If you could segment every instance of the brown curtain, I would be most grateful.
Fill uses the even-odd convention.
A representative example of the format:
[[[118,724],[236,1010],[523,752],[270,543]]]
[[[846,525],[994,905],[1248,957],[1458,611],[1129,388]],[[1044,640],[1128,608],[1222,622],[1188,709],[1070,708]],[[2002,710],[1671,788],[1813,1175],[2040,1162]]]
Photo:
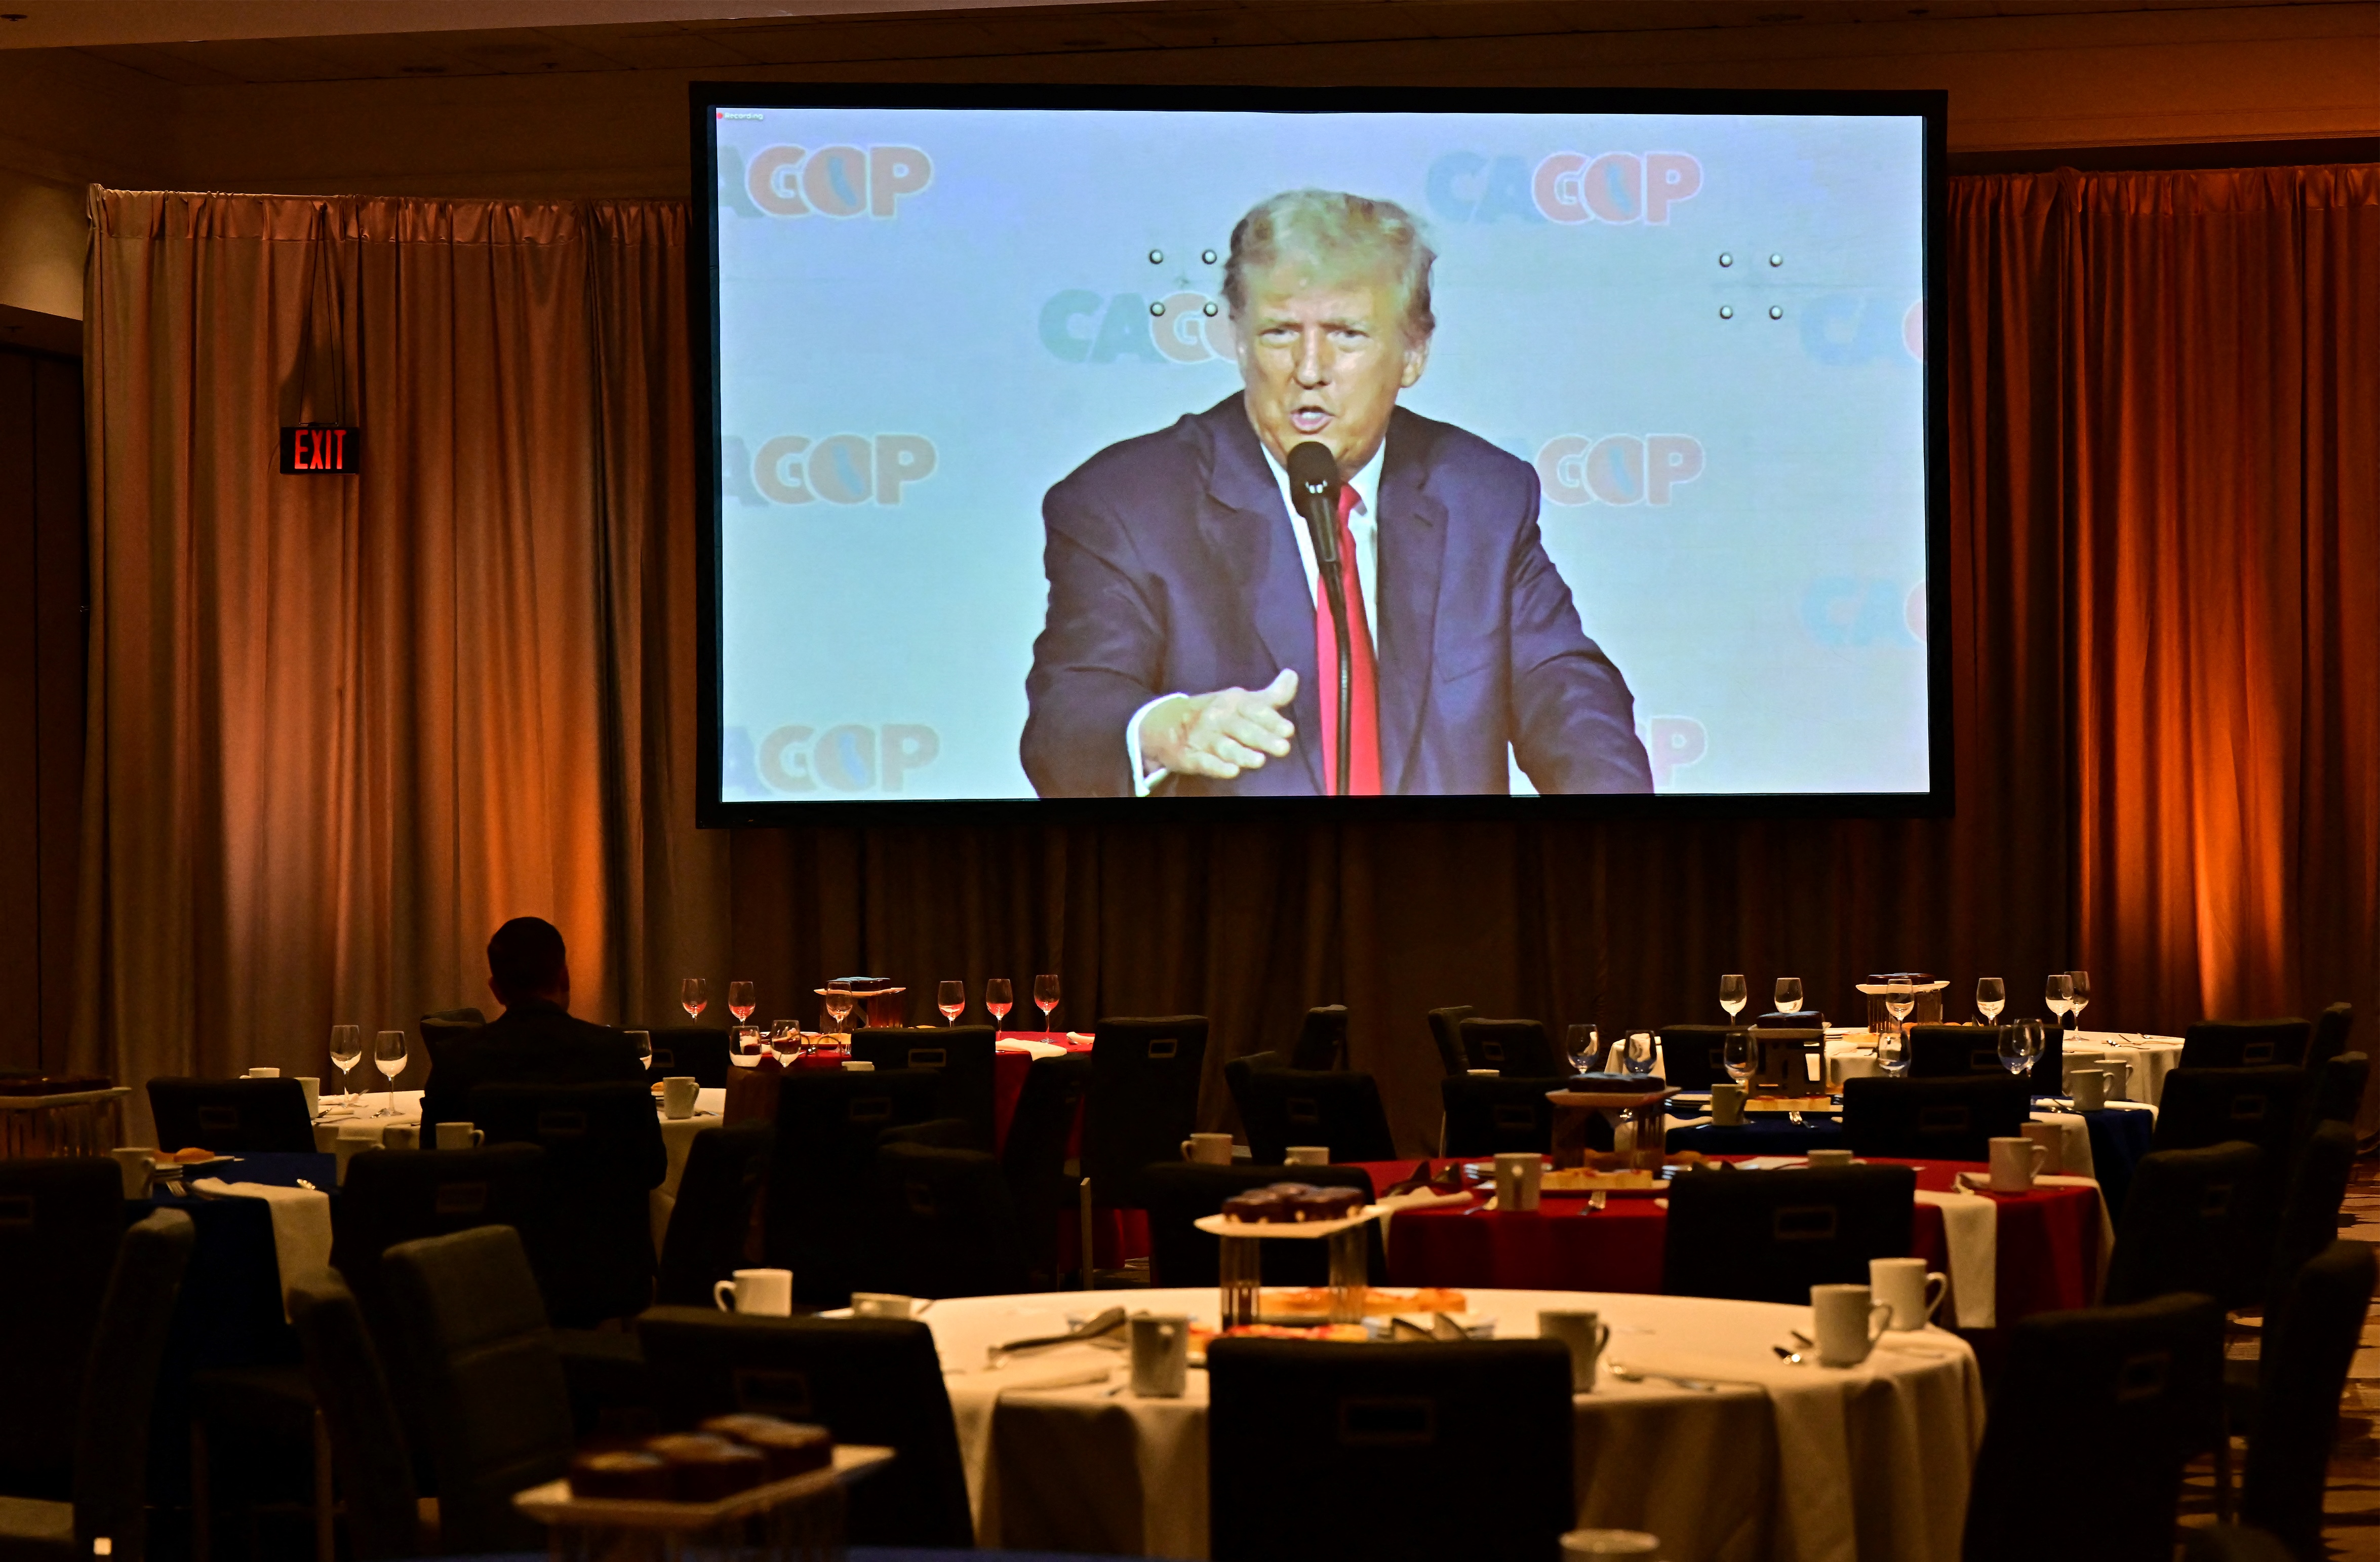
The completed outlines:
[[[1283,1043],[1306,1004],[1349,1002],[1358,1065],[1378,1069],[1401,1140],[1419,1148],[1436,1124],[1436,1066],[1420,1015],[1439,1004],[1624,1027],[1715,1016],[1715,975],[1802,973],[1821,1006],[1855,1014],[1858,974],[1889,967],[2006,975],[2022,1011],[2049,969],[2091,968],[2094,1025],[2174,1029],[2203,1013],[2308,1009],[2342,995],[2380,1024],[2380,723],[2374,487],[2380,174],[2360,167],[2192,175],[2022,176],[1952,182],[1949,594],[1959,810],[1952,819],[1294,826],[1270,824],[698,832],[692,828],[694,485],[682,208],[97,194],[91,294],[94,623],[80,1056],[129,1076],[263,1062],[319,1072],[330,1022],[397,1026],[480,992],[485,932],[507,914],[548,914],[572,937],[579,1010],[616,1019],[664,1019],[684,974],[759,981],[763,1018],[811,1012],[820,978],[873,970],[909,981],[1061,972],[1061,1022],[1087,1028],[1099,1013],[1205,1012],[1220,1058]],[[273,477],[266,437],[336,391],[368,433],[359,479]]]

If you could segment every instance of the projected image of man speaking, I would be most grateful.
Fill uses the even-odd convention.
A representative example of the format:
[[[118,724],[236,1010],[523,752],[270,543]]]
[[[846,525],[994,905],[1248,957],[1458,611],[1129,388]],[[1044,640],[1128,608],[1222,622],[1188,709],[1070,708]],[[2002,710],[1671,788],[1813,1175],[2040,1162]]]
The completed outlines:
[[[1245,389],[1211,408],[1096,454],[1044,496],[1049,606],[1029,677],[1021,762],[1041,797],[1334,794],[1342,762],[1352,795],[1493,794],[1508,791],[1508,750],[1542,793],[1649,792],[1652,780],[1623,676],[1584,632],[1570,591],[1540,545],[1538,479],[1530,465],[1464,431],[1397,406],[1399,395],[1421,382],[1432,340],[1431,252],[1409,213],[1385,201],[1309,189],[1271,196],[1234,226],[1223,281]],[[1325,445],[1336,464],[1353,706],[1346,756],[1337,753],[1337,637],[1312,540],[1290,496],[1289,452],[1310,440]]]

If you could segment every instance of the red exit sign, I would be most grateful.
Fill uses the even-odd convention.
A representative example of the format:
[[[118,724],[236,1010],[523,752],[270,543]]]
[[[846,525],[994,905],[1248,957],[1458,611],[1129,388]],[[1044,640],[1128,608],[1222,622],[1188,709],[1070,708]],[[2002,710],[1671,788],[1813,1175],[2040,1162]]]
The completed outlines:
[[[280,429],[280,470],[285,474],[332,474],[351,473],[359,470],[359,429],[334,425],[301,425]]]

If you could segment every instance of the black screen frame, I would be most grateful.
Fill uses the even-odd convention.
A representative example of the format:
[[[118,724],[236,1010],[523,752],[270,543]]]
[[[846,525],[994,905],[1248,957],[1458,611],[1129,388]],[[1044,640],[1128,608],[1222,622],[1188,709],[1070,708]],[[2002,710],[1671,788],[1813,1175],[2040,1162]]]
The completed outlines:
[[[966,84],[696,81],[689,84],[690,213],[688,296],[697,445],[705,460],[698,486],[697,821],[698,828],[899,825],[1036,825],[1135,822],[1188,824],[1264,819],[1314,824],[1427,820],[1726,819],[1808,816],[1858,818],[1950,817],[1955,811],[1947,384],[1947,92],[1942,91],[1777,91],[1718,89],[1528,89]],[[719,214],[715,117],[720,109],[804,107],[1301,113],[1741,114],[1912,117],[1923,120],[1922,218],[1925,282],[1925,522],[1929,788],[1923,792],[1257,797],[725,800],[722,791],[722,422],[717,370]]]

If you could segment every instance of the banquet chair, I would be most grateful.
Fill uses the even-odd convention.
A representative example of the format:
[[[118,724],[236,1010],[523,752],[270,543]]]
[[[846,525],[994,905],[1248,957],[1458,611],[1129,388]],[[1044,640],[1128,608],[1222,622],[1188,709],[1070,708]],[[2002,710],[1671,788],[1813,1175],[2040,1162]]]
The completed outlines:
[[[2339,1214],[2357,1149],[2353,1129],[2344,1123],[2322,1122],[2300,1149],[2281,1210],[2259,1326],[2268,1343],[2281,1327],[2284,1315],[2295,1296],[2298,1277],[2306,1265],[2338,1239]],[[2224,1366],[2225,1409],[2233,1428],[2246,1428],[2254,1422],[2262,1366],[2261,1359],[2227,1358]]]
[[[643,1081],[620,1080],[576,1084],[490,1084],[474,1087],[469,1095],[470,1119],[481,1129],[489,1144],[536,1143],[546,1153],[535,1176],[539,1192],[520,1233],[553,1322],[580,1328],[639,1312],[650,1303],[656,1263],[651,1231],[650,1193],[665,1176],[666,1161],[650,1089]]]
[[[1350,1187],[1372,1197],[1373,1180],[1363,1167],[1350,1165],[1282,1166],[1246,1165],[1220,1165],[1176,1161],[1150,1165],[1144,1173],[1151,1253],[1151,1286],[1173,1288],[1220,1286],[1220,1239],[1196,1228],[1196,1219],[1220,1214],[1223,1201],[1240,1192],[1290,1179],[1321,1187]],[[1262,1240],[1258,1244],[1263,1284],[1309,1287],[1329,1283],[1327,1240]],[[1370,1283],[1386,1283],[1385,1259],[1377,1221],[1366,1226]]]
[[[2279,1538],[2301,1562],[2322,1562],[2325,1487],[2341,1396],[2362,1334],[2374,1287],[2375,1263],[2369,1244],[2336,1239],[2298,1271],[2278,1324],[2268,1327],[2261,1354],[2256,1412],[2248,1428],[2248,1450],[2241,1488],[2240,1517]]]
[[[1061,1216],[1075,1208],[1080,1170],[1070,1150],[1091,1074],[1091,1057],[1079,1054],[1035,1059],[1028,1068],[1002,1146],[1001,1158],[1028,1261],[1057,1277],[1057,1237]]]
[[[849,1042],[852,1058],[872,1062],[878,1070],[910,1068],[934,1070],[939,1082],[933,1116],[965,1120],[969,1127],[972,1148],[990,1153],[996,1142],[994,1114],[995,1027],[983,1025],[934,1028],[865,1028],[857,1031]]]
[[[728,1082],[730,1035],[723,1028],[680,1024],[651,1028],[650,1033],[653,1051],[649,1072],[651,1078],[693,1077],[703,1089],[723,1089]]]
[[[1735,1027],[1726,1025],[1676,1024],[1662,1027],[1658,1032],[1662,1079],[1682,1091],[1694,1092],[1708,1092],[1716,1082],[1730,1080],[1724,1067],[1723,1049],[1726,1037]]]
[[[1458,1026],[1467,1069],[1495,1068],[1501,1076],[1528,1078],[1570,1077],[1567,1062],[1557,1055],[1544,1024],[1535,1019],[1502,1019],[1466,1018]]]
[[[2300,1018],[2249,1021],[2203,1020],[2192,1023],[2186,1031],[2179,1067],[2184,1068],[2235,1068],[2271,1066],[2301,1066],[2306,1063],[2313,1026]]]
[[[1443,1123],[1440,1154],[1452,1157],[1475,1157],[1504,1153],[1551,1153],[1553,1110],[1547,1092],[1563,1088],[1572,1078],[1567,1073],[1541,1078],[1452,1076],[1440,1080]],[[1591,1148],[1609,1150],[1609,1122],[1596,1113],[1587,1121]]]
[[[1461,1022],[1475,1015],[1475,1010],[1468,1006],[1451,1006],[1427,1010],[1426,1019],[1445,1075],[1451,1077],[1463,1075],[1469,1067],[1460,1031]]]
[[[2228,1294],[2240,1264],[2239,1255],[2248,1245],[2249,1193],[2263,1152],[2243,1141],[2199,1148],[2153,1152],[2137,1163],[2117,1227],[2103,1294],[2109,1305],[2128,1305],[2168,1295],[2194,1293],[2222,1298]]]
[[[1994,1386],[1972,1478],[1962,1547],[1963,1562],[2171,1562],[2183,1467],[2196,1432],[2213,1417],[2223,1341],[2223,1312],[2212,1298],[2184,1293],[2123,1306],[2036,1314],[2008,1328],[2004,1364]],[[2063,1483],[2052,1513],[2014,1495],[2040,1489],[2045,1450],[2058,1447],[2091,1449],[2089,1479]]]
[[[1226,1080],[1245,1130],[1254,1162],[1279,1166],[1289,1145],[1327,1145],[1332,1162],[1350,1163],[1395,1159],[1397,1153],[1374,1075],[1364,1071],[1257,1068],[1252,1058],[1241,1058],[1225,1066]]]
[[[2030,1115],[2030,1085],[2003,1072],[1998,1078],[1893,1079],[1876,1077],[1846,1078],[1842,1087],[1843,1141],[1859,1156],[1918,1160],[1987,1161],[1990,1138],[2019,1135]]]
[[[295,1078],[207,1080],[189,1078],[155,1078],[148,1081],[147,1089],[159,1147],[169,1150],[199,1146],[222,1153],[314,1153],[316,1146],[302,1087]]]
[[[22,1412],[22,1407],[73,1405],[78,1398],[98,1316],[125,1228],[126,1208],[121,1176],[112,1158],[76,1157],[0,1160],[0,1338],[18,1345],[0,1352],[0,1494],[66,1501],[72,1492],[72,1447],[49,1418]]]
[[[485,1025],[484,1014],[476,1007],[462,1007],[425,1014],[418,1018],[417,1028],[429,1061],[431,1074],[434,1074],[451,1042],[470,1036]]]
[[[1086,1286],[1092,1281],[1095,1207],[1140,1208],[1139,1174],[1148,1165],[1179,1158],[1181,1142],[1195,1130],[1209,1025],[1203,1016],[1099,1019],[1095,1028],[1091,1075],[1084,1106],[1077,1205]]]
[[[85,1557],[110,1556],[113,1562],[143,1562],[148,1554],[148,1458],[152,1406],[179,1287],[196,1243],[191,1218],[177,1210],[159,1210],[125,1230],[116,1250],[74,1398],[40,1407],[12,1402],[8,1414],[42,1417],[55,1428],[67,1422],[72,1470],[67,1500],[0,1497],[0,1555],[14,1562],[76,1562]],[[18,1341],[18,1348],[42,1348],[42,1341]]]
[[[1300,1033],[1288,1061],[1293,1069],[1317,1071],[1344,1069],[1349,1066],[1349,1011],[1343,1004],[1310,1007],[1302,1020]]]
[[[773,1122],[749,1121],[706,1129],[693,1136],[660,1254],[656,1302],[710,1305],[716,1282],[757,1260],[747,1252],[753,1212],[768,1176],[775,1133]]]
[[[402,1343],[405,1373],[417,1378],[439,1499],[440,1544],[450,1556],[538,1550],[546,1543],[543,1529],[513,1507],[512,1494],[566,1473],[576,1436],[567,1382],[534,1271],[517,1231],[495,1225],[400,1243],[384,1255]]]
[[[797,1300],[821,1306],[841,1306],[853,1289],[867,1222],[869,1183],[880,1135],[888,1129],[931,1119],[941,1082],[932,1070],[904,1069],[858,1072],[796,1068],[783,1076],[765,1197],[763,1250],[768,1264],[794,1271]]]
[[[638,1336],[654,1372],[659,1419],[664,1428],[682,1430],[718,1414],[755,1411],[827,1426],[839,1442],[891,1446],[897,1457],[850,1488],[847,1533],[854,1545],[972,1546],[976,1540],[957,1433],[932,1334],[923,1322],[876,1318],[830,1319],[723,1314],[711,1308],[661,1306],[638,1319]]]
[[[1991,1025],[1912,1024],[1908,1027],[1910,1063],[1908,1077],[1917,1079],[1953,1078],[1978,1075],[2007,1077],[1998,1056],[1999,1027]]]
[[[2232,1068],[2177,1068],[2168,1075],[2162,1088],[2152,1141],[2155,1149],[2185,1148],[2236,1140],[2255,1143],[2263,1153],[2248,1187],[2247,1226],[2233,1284],[2225,1294],[2228,1305],[2240,1306],[2263,1299],[2274,1238],[2301,1130],[2301,1107],[2311,1083],[2304,1070],[2291,1064]]]
[[[2342,1001],[2329,1005],[2314,1019],[2303,1063],[2310,1071],[2319,1071],[2331,1060],[2347,1052],[2353,1017],[2352,1004]]]
[[[1573,1415],[1569,1353],[1555,1340],[1516,1339],[1458,1343],[1356,1344],[1228,1338],[1209,1346],[1208,1441],[1210,1555],[1220,1562],[1305,1562],[1320,1557],[1533,1562],[1557,1555],[1560,1534],[1573,1527]]]
[[[2323,1065],[2315,1097],[2316,1120],[2355,1124],[2368,1082],[2369,1060],[2362,1052],[2350,1052],[2332,1056]]]
[[[356,1297],[334,1270],[298,1278],[288,1289],[286,1305],[302,1352],[305,1373],[324,1423],[347,1526],[349,1556],[358,1562],[423,1556],[432,1549],[424,1544],[417,1483],[407,1436],[381,1358]]]
[[[996,1157],[978,1150],[888,1141],[878,1148],[872,1175],[870,1239],[861,1272],[862,1288],[929,1298],[1005,1295],[1050,1289],[1050,1275],[1032,1273],[1005,1180]]]
[[[1854,1166],[1742,1172],[1701,1171],[1679,1176],[1670,1182],[1664,1240],[1664,1293],[1807,1305],[1813,1284],[1866,1283],[1872,1258],[1906,1256],[1910,1249],[1916,1173],[1907,1166]]]

